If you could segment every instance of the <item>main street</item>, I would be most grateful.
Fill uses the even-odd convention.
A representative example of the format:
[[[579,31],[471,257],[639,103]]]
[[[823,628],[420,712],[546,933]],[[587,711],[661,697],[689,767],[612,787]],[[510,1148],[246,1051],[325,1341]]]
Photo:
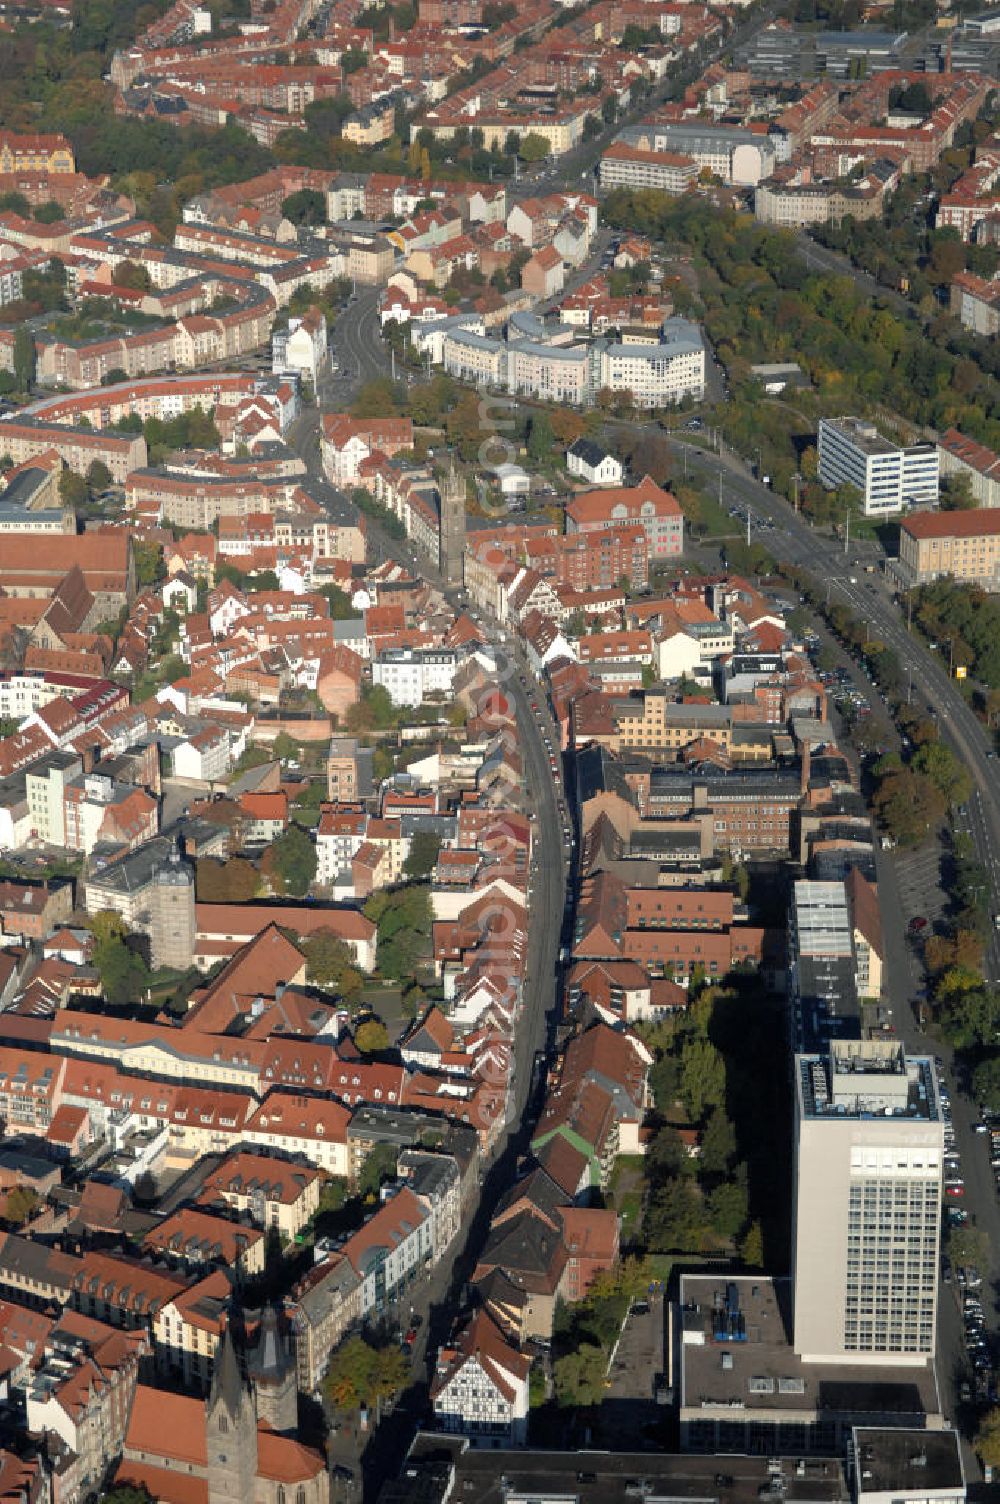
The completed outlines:
[[[331,1437],[330,1452],[334,1497],[355,1504],[362,1489],[364,1498],[376,1497],[384,1481],[397,1474],[427,1407],[432,1362],[439,1347],[449,1339],[456,1316],[466,1308],[465,1288],[480,1253],[494,1207],[516,1176],[518,1161],[527,1149],[534,1106],[530,1096],[543,1080],[534,1065],[545,1056],[558,1005],[558,953],[565,910],[567,862],[563,851],[561,797],[551,770],[545,738],[557,749],[560,740],[542,689],[534,682],[519,649],[502,642],[499,624],[486,625],[498,663],[493,686],[505,696],[514,716],[516,746],[533,806],[532,842],[524,996],[514,1036],[505,1129],[482,1172],[479,1204],[469,1208],[464,1230],[446,1256],[406,1291],[394,1314],[403,1327],[415,1314],[421,1320],[411,1354],[412,1384],[377,1428],[377,1438],[349,1426]],[[329,372],[320,382],[316,404],[305,408],[287,436],[314,480],[322,480],[319,434],[322,407],[334,400],[346,403],[367,374],[361,360],[342,388]],[[466,609],[463,592],[447,586],[431,560],[418,555],[409,541],[392,539],[376,521],[366,517],[369,560],[396,559],[438,587],[456,611]],[[353,328],[361,331],[376,301],[359,294]]]
[[[872,637],[893,648],[913,690],[938,715],[941,734],[954,748],[972,776],[976,791],[969,807],[974,842],[989,871],[994,911],[1000,911],[1000,794],[991,736],[967,703],[939,653],[933,652],[907,627],[885,575],[865,576],[857,562],[858,549],[817,531],[788,502],[748,474],[745,465],[735,457],[689,450],[689,466],[717,483],[721,474],[723,503],[737,502],[776,525],[761,537],[768,551],[781,561],[808,569],[816,579],[827,584],[830,599],[849,605],[857,619],[868,624]]]
[[[775,558],[808,569],[816,580],[827,584],[830,599],[848,604],[857,619],[868,624],[871,636],[893,648],[914,692],[936,714],[942,737],[953,747],[972,776],[975,790],[955,824],[969,833],[977,856],[987,872],[994,910],[1000,910],[1000,810],[998,806],[997,764],[992,758],[992,738],[966,702],[941,657],[909,630],[885,576],[867,576],[856,562],[859,550],[816,531],[790,504],[749,475],[740,459],[688,449],[688,468],[720,485],[723,504],[747,506],[758,519],[770,519],[776,526],[756,535]],[[994,1326],[997,1309],[995,1278],[1000,1271],[1000,1208],[989,1161],[988,1138],[973,1131],[979,1113],[956,1076],[954,1050],[922,1033],[916,1002],[923,988],[922,966],[907,932],[910,918],[900,895],[895,855],[879,850],[876,855],[885,948],[885,972],[895,1027],[909,1051],[941,1055],[945,1077],[952,1089],[953,1118],[966,1188],[964,1201],[986,1238],[989,1251],[982,1294]],[[939,1377],[948,1414],[957,1414],[959,1382],[967,1375],[960,1315],[951,1289],[942,1285],[939,1327]],[[1000,979],[1000,958],[995,935],[987,951],[986,968],[990,980]],[[968,1453],[967,1466],[978,1467]]]

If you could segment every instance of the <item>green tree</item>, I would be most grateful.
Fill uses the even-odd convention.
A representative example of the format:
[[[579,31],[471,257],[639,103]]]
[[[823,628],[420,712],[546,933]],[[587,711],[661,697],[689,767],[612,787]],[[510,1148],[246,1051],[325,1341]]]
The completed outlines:
[[[911,765],[914,771],[927,777],[940,791],[950,806],[965,802],[972,794],[972,779],[968,771],[960,762],[950,747],[941,741],[927,743],[919,748],[912,758]]]
[[[128,928],[122,917],[115,910],[101,910],[90,917],[88,921],[88,927],[94,938],[94,943],[98,945],[118,940],[123,941],[127,938]]]
[[[307,961],[307,975],[310,981],[339,995],[349,1003],[356,1001],[364,985],[363,973],[357,968],[352,951],[331,929],[316,929],[300,946]]]
[[[121,263],[115,273],[115,282],[117,286],[140,292],[149,292],[153,289],[149,273],[145,267],[140,264],[127,260]]]
[[[429,877],[437,861],[441,846],[441,836],[429,831],[418,831],[411,839],[410,849],[404,864],[404,875],[409,878],[420,879]]]
[[[700,1252],[704,1246],[706,1233],[703,1206],[697,1190],[689,1178],[671,1178],[652,1188],[644,1219],[643,1228],[648,1249],[658,1252]]]
[[[874,802],[883,826],[898,843],[905,846],[919,845],[941,821],[947,810],[947,801],[940,789],[930,778],[905,768],[881,780],[875,793]]]
[[[102,1493],[100,1504],[154,1504],[151,1493],[142,1485],[121,1484],[106,1492]]]
[[[384,685],[364,685],[359,701],[348,709],[346,717],[348,728],[352,730],[386,730],[397,724],[399,717],[397,709],[393,704],[388,691]]]
[[[262,863],[262,868],[278,892],[300,897],[306,894],[316,875],[317,866],[316,849],[306,832],[297,824],[292,824],[268,849]]]
[[[363,1406],[372,1408],[393,1397],[405,1387],[409,1379],[409,1367],[405,1356],[396,1343],[377,1346],[360,1337],[351,1337],[332,1353],[324,1385],[327,1394],[339,1409],[356,1410]]]
[[[375,894],[366,904],[364,912],[376,924],[378,931],[378,967],[382,975],[399,980],[410,980],[428,955],[432,920],[428,885],[413,883],[403,888]]]
[[[377,1054],[387,1050],[389,1043],[388,1033],[383,1023],[374,1019],[368,1019],[357,1027],[354,1036],[354,1041],[359,1051],[363,1054]]]
[[[746,1225],[748,1205],[745,1177],[737,1176],[717,1186],[711,1193],[708,1202],[709,1213],[713,1230],[721,1237],[732,1240],[737,1238]]]
[[[327,221],[326,201],[324,195],[315,189],[304,188],[286,197],[281,206],[282,215],[293,224],[303,226],[325,225]]]
[[[752,1221],[749,1226],[740,1244],[740,1255],[744,1264],[750,1268],[759,1269],[763,1267],[764,1262],[762,1229],[760,1221]]]
[[[536,463],[540,463],[549,458],[553,452],[555,441],[551,422],[543,411],[532,415],[528,431],[527,448],[529,457]]]
[[[724,1175],[736,1157],[737,1146],[734,1128],[722,1107],[718,1106],[712,1111],[701,1139],[699,1162],[700,1169],[709,1175]]]
[[[358,617],[359,613],[354,608],[350,598],[345,592],[335,585],[328,585],[321,587],[320,593],[324,595],[329,603],[331,620],[345,620]]]
[[[272,745],[272,753],[274,758],[283,761],[297,761],[301,755],[301,746],[287,733],[283,731],[278,733]]]
[[[529,132],[521,139],[518,154],[524,163],[533,164],[541,161],[549,155],[551,150],[548,140],[537,132]]]
[[[199,859],[196,864],[195,875],[197,900],[207,903],[244,903],[252,901],[257,895],[260,885],[260,876],[255,866],[245,859],[237,856],[231,856],[224,862],[209,858]]]
[[[144,961],[120,939],[110,938],[102,942],[95,942],[93,950],[93,962],[99,973],[105,997],[112,1006],[121,1007],[138,1001],[148,985],[148,970]]]
[[[397,408],[397,390],[389,378],[375,378],[363,384],[353,405],[352,411],[356,417],[370,418],[390,417],[395,415]]]
[[[101,460],[94,460],[88,468],[86,478],[87,484],[92,492],[101,492],[112,486],[113,478],[107,466]]]
[[[553,1378],[555,1396],[558,1406],[576,1409],[599,1405],[603,1399],[608,1366],[608,1357],[602,1348],[588,1343],[580,1346],[578,1350],[558,1358],[554,1363]]]
[[[382,1184],[397,1177],[397,1152],[389,1143],[379,1143],[374,1145],[365,1160],[360,1173],[358,1183],[359,1194],[363,1197],[371,1197],[377,1195]]]
[[[58,485],[58,490],[61,502],[66,507],[74,511],[78,510],[85,506],[89,500],[89,491],[86,481],[72,470],[64,469],[60,475]]]
[[[694,1038],[685,1043],[681,1056],[681,1095],[691,1120],[695,1122],[702,1121],[707,1111],[722,1104],[725,1094],[725,1063],[718,1049],[706,1039]]]
[[[992,1112],[1000,1111],[1000,1053],[994,1053],[975,1066],[972,1075],[972,1093],[975,1101],[983,1107]]]
[[[971,481],[967,474],[961,473],[943,477],[940,488],[940,505],[943,510],[970,510],[976,508],[977,503],[972,493]]]
[[[142,588],[148,587],[164,577],[166,572],[164,562],[162,545],[140,541],[132,543],[135,557],[137,581]],[[187,672],[186,664],[182,672]]]

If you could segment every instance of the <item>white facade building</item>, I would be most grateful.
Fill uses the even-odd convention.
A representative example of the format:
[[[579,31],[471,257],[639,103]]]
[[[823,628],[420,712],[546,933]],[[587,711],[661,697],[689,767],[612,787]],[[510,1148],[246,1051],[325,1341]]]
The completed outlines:
[[[828,1053],[795,1056],[796,1112],[794,1221],[794,1349],[803,1360],[852,1364],[926,1364],[933,1361],[937,1304],[944,1134],[934,1063],[930,1057],[908,1057],[898,1040],[832,1039]]]
[[[609,344],[600,351],[597,385],[618,392],[629,391],[637,406],[652,408],[674,404],[689,396],[699,401],[705,393],[705,351],[701,333],[697,325],[683,318],[670,318],[663,323],[663,341],[655,345],[635,344]]]
[[[419,706],[432,693],[450,696],[458,664],[457,653],[444,649],[386,649],[376,657],[372,668],[373,684],[385,686],[394,705]]]
[[[885,516],[898,512],[909,506],[935,504],[939,495],[940,458],[937,446],[927,443],[902,448],[882,437],[872,423],[856,418],[820,419],[818,430],[819,480],[830,490],[849,483],[861,493],[865,516]]]

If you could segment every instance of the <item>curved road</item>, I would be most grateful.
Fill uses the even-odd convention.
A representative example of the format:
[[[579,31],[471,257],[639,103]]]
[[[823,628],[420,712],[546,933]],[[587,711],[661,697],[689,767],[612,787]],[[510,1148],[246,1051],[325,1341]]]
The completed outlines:
[[[851,560],[858,556],[854,544],[846,556],[842,543],[819,534],[788,502],[751,477],[739,461],[688,448],[689,467],[717,479],[721,472],[723,504],[738,501],[759,518],[770,518],[777,526],[758,536],[772,554],[783,561],[808,569],[819,579],[827,581],[831,596],[850,606],[859,619],[868,623],[873,635],[895,649],[903,672],[912,676],[912,686],[938,714],[941,733],[963,760],[974,780],[977,792],[970,805],[973,839],[990,872],[995,910],[1000,910],[1000,808],[997,763],[990,758],[993,740],[967,703],[941,659],[908,630],[882,576],[869,577]]]

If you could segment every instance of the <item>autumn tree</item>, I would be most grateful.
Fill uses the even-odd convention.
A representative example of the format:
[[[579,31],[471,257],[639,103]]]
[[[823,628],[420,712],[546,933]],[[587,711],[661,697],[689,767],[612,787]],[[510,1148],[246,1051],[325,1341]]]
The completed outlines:
[[[898,843],[905,846],[919,845],[943,819],[947,810],[947,800],[936,783],[926,775],[906,768],[883,779],[875,793],[874,802],[883,826]]]
[[[975,1448],[983,1463],[993,1468],[1000,1468],[1000,1407],[994,1407],[985,1414],[980,1422],[976,1437]]]
[[[256,897],[260,886],[260,876],[255,866],[244,858],[233,856],[224,862],[213,858],[202,858],[197,861],[195,871],[196,894],[199,901],[209,903],[247,903]]]
[[[28,1222],[38,1207],[39,1199],[36,1191],[30,1186],[22,1185],[14,1187],[7,1195],[3,1212],[5,1219],[16,1226],[21,1226]]]
[[[385,1051],[390,1043],[385,1025],[380,1021],[375,1019],[368,1019],[359,1025],[354,1034],[354,1041],[359,1051],[364,1054],[376,1054]]]
[[[351,1411],[363,1407],[380,1409],[382,1402],[392,1398],[405,1387],[409,1379],[409,1367],[405,1356],[396,1343],[375,1346],[359,1335],[341,1344],[332,1354],[324,1385],[327,1395],[339,1409]]]
[[[758,1269],[762,1268],[764,1263],[762,1227],[760,1221],[752,1221],[746,1231],[740,1245],[740,1255],[743,1262],[749,1268]]]

